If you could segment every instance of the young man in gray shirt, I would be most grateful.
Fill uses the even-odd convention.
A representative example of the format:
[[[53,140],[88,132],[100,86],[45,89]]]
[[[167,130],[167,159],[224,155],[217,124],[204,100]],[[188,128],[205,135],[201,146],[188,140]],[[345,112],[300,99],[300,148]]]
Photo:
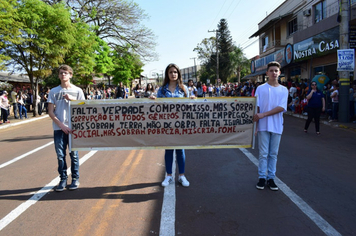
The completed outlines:
[[[53,121],[54,137],[55,150],[57,155],[58,163],[58,171],[61,179],[58,186],[56,187],[56,191],[59,192],[63,191],[67,186],[67,177],[66,151],[69,141],[69,135],[72,131],[69,125],[69,102],[73,100],[85,100],[85,98],[82,89],[70,83],[70,80],[73,75],[73,71],[71,67],[67,65],[63,65],[59,67],[59,76],[61,83],[60,85],[50,90],[49,95],[47,100],[48,104],[48,111],[49,115]],[[67,189],[72,190],[78,189],[79,184],[79,157],[77,151],[70,152],[71,164],[72,182]]]

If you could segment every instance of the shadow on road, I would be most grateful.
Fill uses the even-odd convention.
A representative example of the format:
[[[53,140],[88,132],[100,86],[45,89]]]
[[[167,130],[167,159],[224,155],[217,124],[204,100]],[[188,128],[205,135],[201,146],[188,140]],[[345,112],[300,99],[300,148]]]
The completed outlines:
[[[152,183],[137,184],[122,186],[108,186],[88,188],[86,187],[78,188],[77,190],[73,191],[66,190],[62,192],[58,192],[52,191],[47,194],[40,201],[67,200],[96,199],[102,199],[100,198],[111,199],[121,199],[125,202],[129,203],[136,202],[141,202],[148,201],[154,199],[158,199],[162,197],[162,190],[156,192],[140,194],[128,194],[123,192],[151,187],[157,187],[157,189],[161,189],[160,186],[160,182]],[[0,200],[10,200],[25,201],[32,197],[34,192],[36,192],[42,188],[29,188],[31,189],[26,189],[8,190],[0,191]]]
[[[53,135],[43,135],[41,136],[32,136],[18,137],[10,139],[4,139],[0,141],[2,142],[14,142],[27,141],[40,140],[49,139],[53,139]]]

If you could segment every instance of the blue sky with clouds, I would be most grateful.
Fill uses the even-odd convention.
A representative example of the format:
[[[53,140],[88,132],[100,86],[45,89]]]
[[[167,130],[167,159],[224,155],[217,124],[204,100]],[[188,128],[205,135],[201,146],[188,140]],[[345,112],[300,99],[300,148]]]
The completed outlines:
[[[258,23],[285,1],[283,0],[181,0],[175,0],[171,1],[163,0],[134,0],[145,12],[151,18],[142,22],[143,25],[152,30],[156,37],[157,46],[155,51],[159,56],[159,61],[147,62],[143,69],[142,75],[151,77],[151,73],[161,73],[169,63],[175,63],[181,68],[194,66],[194,60],[190,59],[198,56],[193,50],[204,38],[208,38],[216,34],[207,32],[216,29],[220,19],[226,18],[230,32],[234,42],[244,48],[245,55],[249,58],[259,54],[257,38],[253,38],[249,40],[249,37],[258,30]],[[197,58],[195,63],[200,64]]]

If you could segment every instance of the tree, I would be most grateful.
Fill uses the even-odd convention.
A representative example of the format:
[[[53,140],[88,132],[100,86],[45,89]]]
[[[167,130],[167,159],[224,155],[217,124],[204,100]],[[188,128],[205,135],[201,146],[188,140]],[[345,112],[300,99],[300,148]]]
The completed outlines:
[[[65,0],[66,4],[70,7],[77,16],[89,25],[93,27],[95,34],[108,43],[108,44],[112,49],[119,48],[125,48],[127,44],[140,56],[142,60],[147,61],[154,60],[158,56],[153,52],[156,45],[154,40],[155,36],[152,31],[140,24],[140,21],[149,18],[138,5],[132,1],[122,0]],[[61,2],[61,0],[43,0],[51,4]]]
[[[96,51],[96,55],[95,59],[96,61],[95,72],[97,76],[102,75],[103,75],[108,78],[109,84],[110,86],[110,79],[112,75],[113,74],[111,74],[114,68],[113,58],[113,54],[114,52],[110,48],[105,41],[97,37],[98,47]]]
[[[1,10],[0,19],[0,51],[2,52],[0,55],[0,71],[6,69],[6,61],[12,60],[10,56],[3,53],[8,43],[6,42],[19,42],[19,37],[21,33],[20,30],[22,28],[22,24],[18,20],[17,12],[16,7],[18,5],[16,0],[10,0],[6,1],[0,1],[0,12]]]
[[[241,83],[242,73],[244,74],[242,75],[246,75],[249,73],[250,67],[250,62],[245,56],[243,52],[242,48],[238,47],[234,45],[233,48],[232,52],[230,54],[231,69],[233,73],[234,74],[235,74],[237,78],[237,82]]]
[[[1,0],[11,5],[14,9],[13,15],[9,18],[9,22],[15,24],[7,26],[11,29],[19,29],[8,32],[7,38],[1,38],[1,54],[10,58],[7,62],[7,65],[12,65],[15,71],[26,71],[31,83],[31,88],[34,95],[33,104],[35,117],[37,114],[37,109],[36,102],[38,94],[37,88],[39,79],[46,77],[51,73],[51,69],[58,66],[62,62],[66,53],[71,47],[74,40],[75,28],[71,22],[69,10],[62,4],[56,4],[51,6],[39,0],[24,0],[15,2],[11,0]],[[20,36],[18,31],[21,32]],[[4,34],[2,30],[1,34]]]
[[[140,75],[143,70],[142,71],[143,64],[140,60],[138,56],[130,52],[130,48],[128,45],[125,49],[120,52],[116,51],[114,55],[114,69],[112,75],[113,73],[113,83],[115,84],[119,84],[117,83],[122,82],[126,85],[131,84],[132,80],[140,76]]]
[[[93,33],[88,25],[77,18],[73,25],[75,28],[74,41],[72,45],[69,49],[64,58],[64,63],[69,65],[73,68],[74,72],[74,80],[71,82],[75,83],[77,78],[78,84],[87,85],[79,82],[81,77],[85,77],[93,74],[97,65],[96,59],[99,50],[100,39]],[[58,73],[55,74],[58,75]]]
[[[232,72],[231,67],[232,69],[230,58],[230,54],[233,50],[233,43],[232,38],[228,29],[228,25],[226,20],[225,19],[221,19],[218,25],[218,32],[217,34],[218,38],[217,40],[219,52],[219,77],[223,82],[227,82],[227,79],[231,76]]]
[[[200,74],[200,78],[209,79],[212,83],[216,83],[215,78],[216,80],[217,55],[218,52],[219,61],[218,67],[219,67],[219,77],[222,81],[226,83],[228,78],[230,78],[234,71],[231,62],[230,58],[230,54],[233,52],[234,46],[227,23],[225,19],[221,19],[218,25],[217,37],[212,37],[203,39],[201,43],[196,46],[193,51],[197,52],[199,61],[200,61],[203,67]],[[217,53],[216,45],[218,49]]]
[[[201,43],[197,45],[197,46],[193,51],[197,52],[198,56],[198,60],[199,60],[202,66],[200,71],[198,73],[201,80],[202,81],[206,83],[208,79],[212,82],[214,83],[216,78],[216,37],[209,37],[211,38],[207,38],[203,39]]]
[[[211,55],[215,53],[216,51],[216,38],[214,37],[209,37],[211,38],[206,38],[202,40],[202,42],[197,45],[197,46],[192,50],[198,54],[198,60],[204,65],[208,63],[211,58]]]

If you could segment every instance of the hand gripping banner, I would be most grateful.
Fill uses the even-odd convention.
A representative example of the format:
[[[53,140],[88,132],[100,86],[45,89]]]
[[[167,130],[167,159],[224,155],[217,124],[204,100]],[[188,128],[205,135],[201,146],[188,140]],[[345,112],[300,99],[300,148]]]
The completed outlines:
[[[70,105],[70,124],[72,131],[70,142],[70,150],[108,150],[131,149],[188,149],[211,148],[247,148],[252,147],[254,136],[254,127],[253,118],[256,108],[256,97],[241,97],[231,98],[219,97],[217,98],[200,98],[196,99],[178,98],[163,98],[154,100],[146,99],[126,99],[72,101]]]

